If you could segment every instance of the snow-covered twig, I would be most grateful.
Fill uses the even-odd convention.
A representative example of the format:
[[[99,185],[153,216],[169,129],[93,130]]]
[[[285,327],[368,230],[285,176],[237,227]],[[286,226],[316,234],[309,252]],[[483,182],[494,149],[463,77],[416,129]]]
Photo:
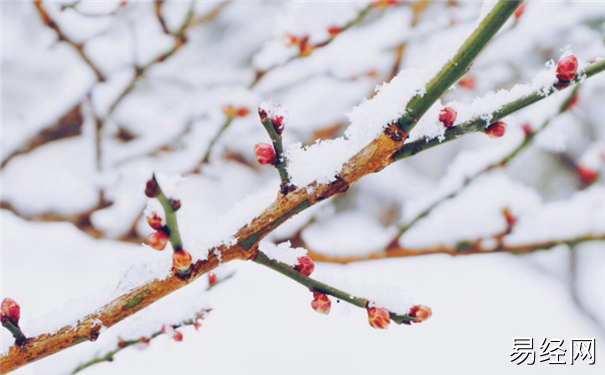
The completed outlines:
[[[411,220],[407,224],[400,226],[394,240],[396,240],[422,219],[430,214],[433,210],[444,202],[452,199],[457,196],[475,179],[495,169],[504,167],[522,151],[531,145],[537,135],[547,127],[553,118],[567,111],[570,107],[570,103],[576,96],[580,85],[576,85],[568,96],[560,106],[558,112],[550,118],[538,129],[534,131],[529,131],[523,141],[514,149],[500,160],[487,166],[472,176],[466,178],[463,184],[454,191],[438,200],[419,213]]]
[[[58,40],[66,43],[73,47],[82,59],[93,71],[96,76],[98,82],[103,82],[107,79],[100,70],[90,59],[86,54],[83,45],[75,42],[66,35],[65,35],[60,27],[50,16],[44,7],[41,0],[35,0],[34,5],[38,13],[40,18],[45,25],[56,32]]]

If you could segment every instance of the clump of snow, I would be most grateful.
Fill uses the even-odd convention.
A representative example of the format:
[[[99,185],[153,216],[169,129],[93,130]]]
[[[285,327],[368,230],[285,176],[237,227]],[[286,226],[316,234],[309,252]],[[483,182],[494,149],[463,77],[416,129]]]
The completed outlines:
[[[599,141],[591,144],[582,155],[579,160],[579,164],[583,167],[587,168],[594,171],[598,171],[602,169],[605,163],[605,142]]]
[[[259,109],[261,109],[265,111],[270,119],[273,119],[281,117],[282,119],[282,123],[284,127],[288,125],[289,119],[289,114],[287,108],[279,104],[268,101],[264,101],[259,105]]]
[[[161,171],[156,171],[155,176],[157,181],[163,194],[169,199],[178,199],[178,190],[177,185],[186,179],[179,174],[171,175]]]
[[[144,213],[145,217],[152,217],[154,213],[158,215],[162,220],[163,223],[166,223],[165,213],[163,208],[160,202],[156,199],[149,199],[146,206],[144,210]]]
[[[290,241],[283,242],[276,245],[268,241],[261,241],[259,245],[259,249],[266,255],[271,259],[284,263],[292,267],[296,266],[298,263],[298,258],[307,255],[307,250],[303,248],[292,248]]]

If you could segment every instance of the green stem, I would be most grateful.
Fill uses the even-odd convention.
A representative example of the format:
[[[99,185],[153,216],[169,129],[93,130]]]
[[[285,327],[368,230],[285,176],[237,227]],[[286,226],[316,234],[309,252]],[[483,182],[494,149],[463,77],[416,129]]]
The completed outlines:
[[[474,60],[504,24],[522,2],[522,0],[500,0],[460,48],[457,53],[426,86],[424,95],[418,95],[412,98],[408,104],[404,115],[399,118],[397,123],[400,128],[407,133],[413,129],[419,120],[433,104],[442,95],[460,78],[469,70]]]
[[[471,120],[457,126],[452,127],[446,130],[444,134],[445,139],[441,140],[437,138],[429,139],[425,137],[420,139],[403,145],[400,150],[394,154],[393,159],[395,161],[410,157],[418,153],[434,147],[443,143],[454,140],[466,134],[485,131],[486,121],[479,116]],[[565,88],[553,88],[545,94],[543,89],[536,90],[528,96],[517,99],[505,105],[500,109],[492,113],[491,121],[495,122],[515,112],[541,100]],[[569,85],[576,84],[605,70],[605,60],[601,60],[591,65],[582,73],[577,75]]]
[[[531,145],[536,136],[548,126],[553,118],[567,111],[570,103],[576,94],[581,84],[577,84],[569,95],[560,106],[557,114],[546,120],[542,126],[534,132],[527,135],[521,144],[508,154],[500,161],[487,166],[478,172],[472,177],[465,179],[464,183],[457,189],[446,196],[438,200],[421,212],[415,217],[408,224],[401,226],[396,235],[395,239],[400,237],[419,221],[430,214],[434,209],[442,203],[457,196],[476,178],[494,169],[504,167],[522,151]]]
[[[165,213],[167,225],[169,230],[169,240],[175,252],[183,249],[183,244],[181,239],[176,215],[177,209],[174,208],[169,199],[165,196],[154,175],[153,178],[156,182],[160,188],[160,192],[157,197],[163,208]]]
[[[16,345],[20,346],[26,338],[19,327],[11,322],[7,320],[3,326],[11,333],[15,340]]]
[[[306,287],[311,291],[315,291],[336,297],[337,298],[360,308],[367,308],[370,302],[368,299],[353,296],[349,293],[340,290],[306,276],[286,264],[273,259],[268,258],[261,250],[254,261],[257,263],[267,267],[293,280]],[[398,324],[415,321],[416,319],[407,315],[402,315],[390,312],[391,319]]]
[[[281,135],[277,133],[271,119],[268,117],[261,118],[262,123],[270,137],[273,145],[276,156],[276,162],[275,166],[279,173],[282,184],[282,188],[287,190],[287,188],[290,182],[290,178],[287,171],[287,161],[284,155],[284,151],[283,146],[282,139]]]
[[[226,129],[230,126],[233,120],[233,118],[229,117],[227,117],[225,121],[221,127],[218,131],[214,136],[210,142],[206,152],[204,155],[203,159],[203,163],[208,163],[209,161],[210,156],[212,149],[213,151],[214,146],[218,140],[222,135]]]

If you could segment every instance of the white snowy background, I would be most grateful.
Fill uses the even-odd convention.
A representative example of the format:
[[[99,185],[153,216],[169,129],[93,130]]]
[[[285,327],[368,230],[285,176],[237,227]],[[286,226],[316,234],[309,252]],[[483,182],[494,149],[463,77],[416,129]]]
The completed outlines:
[[[28,337],[54,331],[76,321],[138,285],[170,273],[170,250],[159,252],[140,245],[151,231],[142,215],[148,201],[142,190],[152,171],[185,176],[177,189],[183,208],[178,212],[185,246],[197,260],[263,211],[276,197],[280,178],[273,168],[259,166],[254,159],[253,144],[269,140],[255,113],[259,103],[270,100],[288,107],[289,122],[283,135],[295,184],[330,180],[343,162],[379,131],[446,61],[491,7],[480,2],[434,1],[413,22],[418,1],[371,13],[360,23],[308,57],[287,62],[298,50],[283,43],[285,34],[309,35],[311,44],[326,40],[329,26],[346,24],[368,3],[360,2],[196,2],[186,45],[165,61],[153,65],[109,116],[108,109],[133,79],[133,65],[143,66],[171,48],[174,40],[163,32],[151,2],[82,1],[70,8],[71,2],[44,2],[47,11],[71,40],[85,45],[85,53],[107,78],[102,84],[74,49],[42,23],[31,1],[2,1],[1,298],[11,297],[21,304],[21,326]],[[605,370],[605,241],[595,241],[525,254],[427,255],[346,264],[317,263],[314,277],[361,296],[409,306],[420,302],[433,308],[433,318],[421,324],[378,331],[368,326],[366,311],[334,300],[328,317],[310,309],[311,292],[287,278],[251,263],[232,262],[217,269],[218,278],[234,275],[209,291],[204,277],[103,332],[96,343],[84,343],[20,369],[15,374],[63,374],[116,346],[118,337],[131,340],[158,331],[162,324],[177,324],[203,308],[213,308],[199,331],[185,326],[181,343],[160,335],[143,351],[128,347],[109,361],[85,369],[85,374],[252,373],[327,373],[602,374]],[[407,249],[425,249],[490,238],[506,229],[501,210],[508,207],[519,221],[504,243],[514,245],[605,235],[605,190],[602,180],[586,187],[575,172],[576,163],[604,173],[599,154],[605,147],[605,74],[582,83],[576,108],[558,117],[510,165],[477,178],[456,198],[441,205],[398,240]],[[534,129],[553,116],[568,92],[561,92],[506,119],[509,132],[501,139],[470,135],[396,163],[378,174],[367,176],[346,193],[307,210],[273,232],[267,240],[277,242],[295,238],[315,253],[333,256],[361,256],[385,249],[401,225],[484,167],[501,159],[524,139],[521,124],[529,122]],[[459,110],[459,123],[551,82],[553,68],[544,64],[572,52],[584,63],[605,54],[605,2],[529,1],[520,19],[509,21],[473,65],[474,90],[455,85],[441,100]],[[542,338],[563,339],[568,352],[570,338],[596,338],[596,365],[516,365],[509,362],[513,337],[533,337],[537,352]],[[201,163],[210,141],[224,122],[223,106],[249,107],[250,115],[235,119],[213,148],[209,163]],[[161,9],[169,29],[177,30],[191,5],[189,1],[168,1]],[[441,136],[434,106],[410,137]],[[389,80],[402,42],[406,44],[398,70],[407,69],[368,103],[377,85]],[[94,115],[105,120],[100,136],[100,158],[96,156]],[[249,90],[255,71],[282,64]],[[5,353],[14,341],[7,330],[2,330],[0,352]],[[346,133],[347,137],[302,149],[320,138],[335,138]],[[52,139],[27,148],[47,130]],[[517,83],[529,85],[495,95],[489,91],[512,88]],[[70,137],[61,137],[60,126],[75,128]]]

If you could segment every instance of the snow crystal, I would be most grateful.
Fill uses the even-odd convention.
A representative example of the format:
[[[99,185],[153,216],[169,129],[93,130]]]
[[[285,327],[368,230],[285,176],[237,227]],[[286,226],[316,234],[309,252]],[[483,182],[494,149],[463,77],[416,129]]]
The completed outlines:
[[[259,249],[266,255],[270,258],[286,264],[292,267],[296,266],[298,263],[298,258],[307,254],[307,250],[303,248],[292,248],[290,241],[283,242],[276,245],[268,241],[261,241],[259,245]]]

